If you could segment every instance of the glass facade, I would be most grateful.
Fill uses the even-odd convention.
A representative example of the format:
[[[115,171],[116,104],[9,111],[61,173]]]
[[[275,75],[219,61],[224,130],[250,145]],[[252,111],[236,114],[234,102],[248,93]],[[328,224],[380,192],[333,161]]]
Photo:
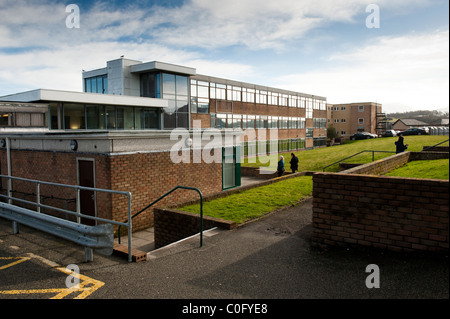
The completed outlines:
[[[85,129],[92,130],[136,130],[161,129],[160,120],[160,111],[155,108],[148,108],[125,106],[103,105],[64,103],[51,103],[49,109],[51,121],[50,122],[50,129],[79,130]],[[59,119],[59,114],[63,114],[61,122]]]
[[[299,108],[308,108],[308,118],[312,118],[312,110],[315,109],[326,110],[326,101],[320,98],[308,97],[285,93],[281,93],[268,90],[260,90],[243,86],[229,85],[192,79],[190,81],[192,113],[208,113],[209,105],[209,99],[223,100],[271,105],[284,106]],[[204,104],[202,111],[197,108],[197,104],[201,99]]]
[[[301,117],[284,117],[274,116],[256,115],[236,114],[210,113],[211,127],[220,129],[225,128],[250,129],[304,129],[306,124],[305,118]],[[316,122],[321,125],[316,128],[325,128],[326,119],[318,119]]]
[[[305,139],[295,138],[297,139],[283,139],[277,140],[257,141],[259,142],[253,141],[243,142],[241,143],[242,147],[242,156],[251,156],[282,152],[286,152],[291,151],[305,149]]]
[[[64,113],[64,120],[58,125],[62,128],[67,129],[78,127],[82,129],[159,129],[190,128],[190,114],[210,114],[211,127],[218,128],[251,129],[307,129],[306,138],[313,137],[312,128],[326,129],[326,116],[321,113],[313,113],[317,110],[326,110],[326,100],[320,97],[288,91],[260,87],[250,84],[236,82],[232,83],[225,80],[199,76],[190,77],[186,75],[171,73],[171,71],[155,70],[140,74],[140,97],[160,98],[168,101],[168,106],[162,110],[125,107],[85,105],[85,110],[77,115],[74,109],[68,106]],[[266,115],[248,114],[233,114],[233,102],[240,107],[246,107],[238,102],[252,104],[256,107],[260,104],[270,106],[281,106],[302,109],[302,112],[293,112],[303,117]],[[107,75],[103,75],[85,79],[85,92],[108,93],[108,82]],[[312,119],[308,123],[308,129],[306,123],[308,119]],[[54,122],[52,117],[52,127]]]
[[[189,96],[188,77],[169,73],[159,72],[152,73],[146,73],[141,75],[141,97],[162,98],[168,100],[169,106],[164,109],[164,129],[172,129],[178,127],[189,128]]]

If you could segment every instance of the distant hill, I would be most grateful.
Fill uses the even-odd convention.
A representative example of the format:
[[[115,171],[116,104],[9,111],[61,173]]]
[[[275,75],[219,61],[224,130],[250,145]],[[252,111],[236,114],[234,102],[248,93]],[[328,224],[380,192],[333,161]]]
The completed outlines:
[[[413,111],[393,113],[386,114],[386,117],[391,120],[394,121],[398,119],[415,119],[428,124],[435,123],[440,120],[444,118],[449,118],[449,112],[434,111],[424,110],[420,110],[418,111]]]

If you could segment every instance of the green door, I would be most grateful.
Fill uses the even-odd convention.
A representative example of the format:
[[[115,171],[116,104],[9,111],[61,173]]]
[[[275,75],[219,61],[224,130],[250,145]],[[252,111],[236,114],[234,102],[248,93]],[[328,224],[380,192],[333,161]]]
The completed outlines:
[[[240,147],[229,147],[225,148],[222,148],[222,186],[223,190],[235,187],[241,186],[241,174],[240,155],[241,157]]]

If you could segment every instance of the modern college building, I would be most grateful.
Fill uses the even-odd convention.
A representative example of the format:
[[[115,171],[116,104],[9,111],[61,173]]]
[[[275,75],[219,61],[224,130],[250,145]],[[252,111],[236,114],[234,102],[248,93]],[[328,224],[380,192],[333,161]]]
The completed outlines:
[[[279,130],[280,149],[299,149],[325,145],[326,113],[326,98],[302,93],[283,90],[196,74],[196,69],[157,62],[144,63],[123,58],[107,62],[107,67],[83,73],[83,91],[87,92],[152,98],[166,100],[168,104],[165,108],[130,109],[124,108],[114,111],[119,120],[114,129],[155,129],[194,128],[194,121],[201,121],[201,128],[236,129]],[[105,118],[90,125],[86,123],[86,129],[112,128],[114,124]],[[89,108],[85,111],[97,118],[100,113],[98,109]],[[263,136],[256,136],[261,140]]]
[[[327,105],[326,98],[303,93],[284,90],[197,74],[194,68],[158,62],[142,62],[121,58],[107,62],[106,67],[82,73],[83,92],[74,92],[40,89],[0,97],[0,174],[45,181],[132,192],[133,196],[132,211],[137,211],[166,192],[179,185],[197,187],[205,196],[240,185],[240,157],[326,146]],[[104,200],[94,193],[84,198],[81,209],[84,214],[122,221],[126,218],[123,203],[115,202],[114,196]],[[198,161],[193,161],[196,145],[191,145],[194,132],[212,132],[218,132],[220,138],[215,140],[214,149],[221,161],[207,162],[202,158]],[[187,150],[190,161],[178,162],[173,160],[173,148],[181,139],[172,139],[174,128],[186,132],[190,138],[181,142],[183,152]],[[66,191],[49,190],[49,195],[43,190],[40,195],[65,207],[74,205],[74,194]],[[162,203],[175,202],[196,198],[196,194],[181,190]],[[137,229],[151,226],[153,222],[152,211],[140,216],[133,227]],[[33,190],[16,182],[13,192],[20,193],[23,197],[36,196]],[[227,134],[236,131],[231,143],[227,142]],[[200,148],[211,144],[210,140],[202,139]]]

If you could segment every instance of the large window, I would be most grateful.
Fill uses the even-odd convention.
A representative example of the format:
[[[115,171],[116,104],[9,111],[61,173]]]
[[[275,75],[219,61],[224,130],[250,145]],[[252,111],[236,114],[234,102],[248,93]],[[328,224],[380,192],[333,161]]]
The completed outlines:
[[[107,94],[108,92],[108,80],[107,75],[103,75],[101,76],[91,77],[85,79],[85,92],[94,93],[98,93]]]
[[[326,119],[324,118],[314,118],[313,121],[313,128],[326,128]]]
[[[64,104],[64,128],[67,129],[84,129],[86,128],[85,123],[85,109],[84,105],[80,104],[74,104],[66,103],[68,104]]]
[[[157,129],[161,129],[160,111],[155,108],[146,108],[126,106],[83,104],[62,103],[61,111],[59,111],[60,105],[51,105],[50,112],[52,118],[51,125],[51,129],[59,129],[58,121],[59,113],[63,114],[62,129],[69,130],[87,129],[92,130],[132,130]]]
[[[255,101],[255,90],[253,89],[247,88],[243,88],[242,94],[242,98],[243,102],[252,103],[256,102]]]
[[[191,92],[191,113],[200,113],[205,114],[209,113],[209,97],[213,98],[216,96],[216,92],[213,82],[211,85],[211,90],[209,87],[209,83],[202,81],[191,80],[191,86],[190,84]]]
[[[157,110],[151,109],[139,108],[137,109],[136,110],[136,121],[138,125],[136,126],[140,129],[160,129],[159,113]]]
[[[141,97],[161,98],[161,92],[160,73],[147,73],[141,75]]]
[[[104,111],[104,106],[92,105],[86,105],[86,113],[87,125],[87,129],[105,129],[104,115],[105,109]]]
[[[306,118],[313,118],[313,102],[311,98],[307,98],[305,102],[306,104]]]
[[[200,104],[200,108],[203,112],[205,100],[198,101],[193,93],[192,100],[189,101],[189,87],[188,77],[169,73],[163,73],[158,72],[154,73],[141,74],[141,97],[162,98],[168,100],[169,106],[164,109],[164,128],[169,129],[180,127],[189,128],[189,107],[190,101],[193,105],[193,111],[197,111]],[[198,88],[191,86],[191,90],[194,94],[199,92]],[[200,89],[201,94],[205,94],[204,90]],[[136,118],[142,119],[137,114]],[[208,97],[207,92],[207,87],[206,90],[206,97]]]
[[[256,97],[256,103],[263,104],[267,104],[267,91],[257,90]]]
[[[164,116],[164,129],[172,129],[178,127],[189,128],[189,112],[188,89],[188,77],[186,76],[177,75],[166,73],[162,73],[162,98],[169,100],[169,107],[165,109]]]

